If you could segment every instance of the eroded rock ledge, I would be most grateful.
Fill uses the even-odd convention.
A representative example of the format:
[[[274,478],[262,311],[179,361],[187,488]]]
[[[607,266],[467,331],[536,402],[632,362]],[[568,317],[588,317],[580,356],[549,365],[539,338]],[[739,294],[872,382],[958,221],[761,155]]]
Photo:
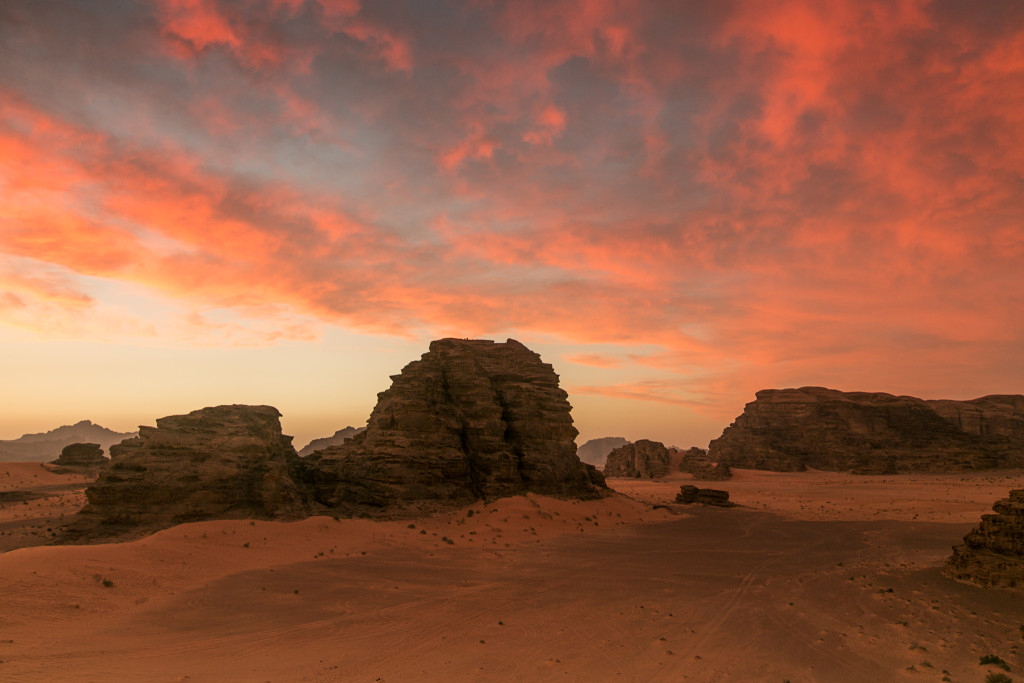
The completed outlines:
[[[983,515],[981,523],[964,537],[964,544],[956,547],[945,568],[945,573],[954,578],[971,581],[984,586],[997,586],[1024,589],[1024,489],[1011,490],[1008,497],[997,501],[993,506],[994,514]]]

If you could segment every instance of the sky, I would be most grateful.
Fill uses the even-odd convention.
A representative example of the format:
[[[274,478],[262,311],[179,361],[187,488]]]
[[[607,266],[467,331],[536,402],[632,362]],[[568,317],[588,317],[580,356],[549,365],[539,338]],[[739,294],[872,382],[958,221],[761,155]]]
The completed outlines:
[[[570,397],[580,437],[649,438],[685,447],[708,444],[762,388],[812,386],[955,399],[1024,391],[1024,7],[1018,0],[665,1],[5,0],[0,15],[0,439],[87,419],[124,432],[160,417],[224,403],[274,404],[297,445],[365,420],[392,376],[440,337],[519,339],[553,365]]]

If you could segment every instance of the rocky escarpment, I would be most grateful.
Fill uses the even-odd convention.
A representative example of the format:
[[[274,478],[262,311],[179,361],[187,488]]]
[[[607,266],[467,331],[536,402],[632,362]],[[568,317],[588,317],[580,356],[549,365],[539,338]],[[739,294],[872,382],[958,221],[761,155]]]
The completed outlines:
[[[349,426],[335,432],[332,436],[314,439],[297,452],[300,458],[301,458],[328,447],[341,444],[365,430],[365,427],[355,427]]]
[[[304,478],[320,503],[349,514],[401,509],[414,510],[460,505],[479,500],[531,492],[562,497],[595,498],[605,490],[602,474],[577,459],[571,408],[551,366],[542,362],[540,356],[513,339],[501,344],[485,340],[444,339],[432,342],[427,353],[392,377],[392,387],[380,394],[365,431],[344,443],[316,453],[303,461]]]
[[[608,454],[615,449],[630,443],[627,439],[620,437],[604,437],[596,439],[591,439],[577,448],[577,455],[582,462],[600,467],[605,465]]]
[[[981,523],[964,537],[964,544],[956,547],[945,568],[945,573],[954,578],[971,581],[986,586],[997,586],[1024,589],[1024,489],[1010,491],[1009,496],[996,502],[993,506],[994,514],[983,515]]]
[[[64,447],[59,458],[50,463],[57,466],[75,468],[95,468],[104,465],[108,462],[100,445],[95,443],[74,443]]]
[[[120,433],[95,424],[88,420],[84,420],[71,425],[66,425],[46,432],[26,434],[17,439],[0,441],[0,462],[19,461],[34,461],[43,462],[58,457],[65,446],[76,443],[95,443],[106,450],[112,445],[136,435],[133,433]]]
[[[298,458],[291,444],[291,437],[282,435],[278,410],[268,406],[225,405],[158,419],[155,427],[142,427],[138,436],[111,447],[111,458],[95,483],[86,490],[87,504],[64,532],[63,541],[145,533],[184,522],[211,519],[252,518],[302,518],[311,511],[308,495],[294,482]]]
[[[641,439],[633,443],[617,448],[608,454],[604,470],[604,475],[609,477],[656,478],[667,476],[671,469],[670,461],[671,455],[669,450],[662,443],[645,439]]]
[[[1024,395],[989,396],[969,401],[928,401],[916,398],[879,393],[844,392],[817,387],[764,391],[757,392],[755,401],[747,404],[743,413],[709,446],[710,459],[733,467],[781,471],[799,471],[809,467],[833,471],[850,471],[859,473],[942,472],[1024,466]]]

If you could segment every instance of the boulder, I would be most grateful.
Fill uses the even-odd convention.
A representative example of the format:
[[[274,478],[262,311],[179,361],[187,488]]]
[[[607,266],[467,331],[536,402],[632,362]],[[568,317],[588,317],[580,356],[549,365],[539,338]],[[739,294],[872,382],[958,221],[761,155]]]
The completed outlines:
[[[723,490],[709,489],[704,489],[691,485],[682,485],[675,499],[675,503],[687,504],[698,503],[715,506],[726,507],[732,507],[737,504],[729,501],[729,493]]]
[[[487,340],[441,339],[430,344],[429,351],[394,376],[391,387],[380,394],[365,431],[339,445],[322,450],[303,460],[303,477],[320,503],[349,515],[436,509],[528,492],[561,497],[587,499],[601,496],[606,489],[602,475],[592,466],[579,462],[574,440],[578,432],[573,425],[568,400],[551,365],[542,362],[539,355],[513,339],[500,344]]]
[[[627,439],[620,437],[604,437],[596,439],[592,439],[577,448],[577,455],[582,462],[600,467],[604,467],[608,455],[612,450],[630,443]]]
[[[299,461],[288,436],[282,436],[278,410],[268,406],[225,405],[157,419],[155,427],[141,427],[138,436],[111,447],[111,461],[101,472],[97,481],[86,490],[87,504],[64,532],[64,541],[139,534],[190,521],[239,518],[292,519],[307,517],[311,510],[308,495],[297,486],[293,477]]]
[[[60,457],[51,463],[63,467],[93,468],[102,466],[108,462],[107,458],[103,455],[103,450],[99,444],[93,443],[74,443],[66,446],[62,449]]]
[[[832,471],[849,471],[857,473],[942,472],[1019,467],[1024,466],[1024,395],[989,396],[969,401],[928,400],[882,393],[844,392],[817,387],[757,391],[756,400],[746,405],[743,413],[710,444],[709,459],[733,467],[780,471],[802,471],[808,467]]]
[[[633,443],[615,449],[608,454],[603,474],[608,477],[655,478],[667,476],[671,470],[670,460],[671,456],[670,451],[662,443],[645,439],[641,439]]]
[[[993,506],[994,514],[983,515],[981,523],[964,537],[964,544],[956,546],[945,567],[945,573],[953,578],[970,581],[985,586],[996,586],[1024,589],[1024,489],[1011,490],[1008,497],[997,501]]]

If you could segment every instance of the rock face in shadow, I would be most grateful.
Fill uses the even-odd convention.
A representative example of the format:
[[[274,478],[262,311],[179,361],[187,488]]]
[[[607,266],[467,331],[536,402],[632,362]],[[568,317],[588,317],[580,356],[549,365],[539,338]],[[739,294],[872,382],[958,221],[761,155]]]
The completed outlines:
[[[577,455],[582,462],[600,467],[604,467],[608,455],[612,450],[630,443],[627,439],[620,437],[604,437],[590,440],[577,448]]]
[[[929,400],[879,393],[844,392],[817,387],[796,389],[764,390],[756,393],[756,400],[746,405],[743,413],[709,446],[710,459],[733,467],[780,471],[801,471],[809,467],[832,471],[851,471],[857,473],[942,472],[1017,467],[1024,466],[1024,395],[989,396],[969,401]]]
[[[711,460],[707,450],[697,447],[692,447],[683,453],[679,468],[683,472],[690,473],[695,480],[710,481],[722,481],[730,479],[732,475],[730,467],[724,463],[716,463]]]
[[[184,522],[214,519],[254,518],[265,519],[293,519],[308,516],[311,510],[308,495],[295,484],[294,474],[299,461],[288,436],[282,436],[278,410],[268,406],[225,405],[158,419],[156,427],[141,427],[138,436],[111,447],[111,459],[101,472],[96,482],[85,491],[88,503],[64,531],[64,541],[146,533]]]
[[[106,464],[108,460],[103,454],[103,450],[99,444],[93,443],[74,443],[64,447],[59,458],[51,463],[63,467],[95,468]]]
[[[337,431],[331,436],[312,440],[308,444],[298,451],[299,458],[304,457],[331,446],[338,445],[360,433],[365,430],[365,427],[355,427],[349,426]]]
[[[624,477],[649,479],[667,476],[671,470],[670,461],[670,451],[662,443],[645,439],[641,439],[633,443],[617,448],[608,454],[607,460],[603,472],[606,477]]]
[[[576,455],[576,435],[567,398],[552,367],[518,341],[499,343],[486,340],[445,339],[432,342],[427,353],[392,377],[392,386],[380,395],[364,432],[343,443],[318,452],[303,461],[304,481],[312,487],[317,502],[348,514],[369,513],[389,509],[435,509],[528,492],[581,499],[600,497],[605,489],[603,477],[593,466],[582,464]]]
[[[948,576],[977,583],[984,586],[997,586],[1024,589],[1024,488],[1010,491],[1008,498],[998,500],[993,506],[994,514],[983,515],[981,523],[964,537],[964,544],[954,547],[954,552],[947,562],[945,572]]]

